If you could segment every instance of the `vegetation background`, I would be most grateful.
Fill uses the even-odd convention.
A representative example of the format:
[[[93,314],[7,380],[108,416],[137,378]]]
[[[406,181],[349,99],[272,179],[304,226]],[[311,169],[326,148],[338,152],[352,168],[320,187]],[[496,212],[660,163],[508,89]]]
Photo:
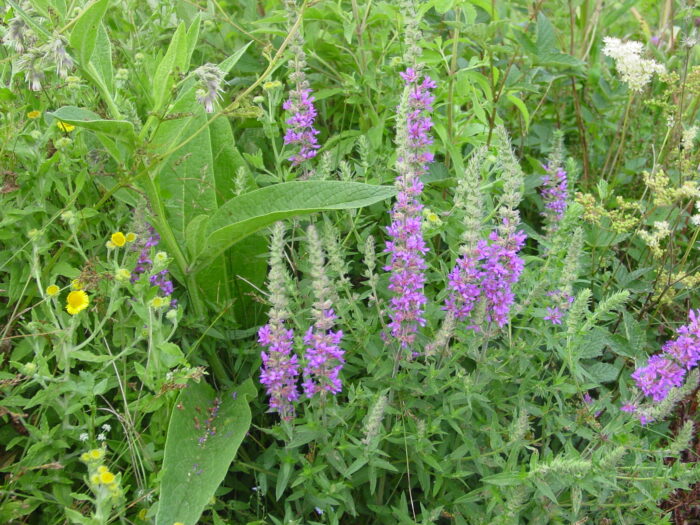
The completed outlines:
[[[5,0],[0,8],[0,309],[0,523],[260,524],[699,523],[698,361],[700,357],[698,236],[700,232],[697,125],[700,104],[699,7],[691,0],[490,0],[88,0]],[[293,354],[309,367],[307,332],[331,306],[342,341],[331,363],[341,367],[342,390],[282,399],[289,409],[269,410],[270,384],[260,384],[263,349],[277,360],[288,355],[262,346],[261,325],[294,330]],[[419,233],[425,243],[424,322],[407,349],[400,347],[389,323],[396,310],[387,233],[410,174],[422,183]],[[455,320],[445,308],[456,288],[450,274],[480,246],[493,248],[509,226],[527,236],[522,249],[503,244],[514,268],[504,296],[506,319],[500,324],[482,298],[469,321]],[[301,89],[312,89],[316,148],[299,162],[289,159],[302,153],[288,134]],[[405,123],[417,115],[430,120],[432,163],[407,175]],[[407,68],[432,78],[434,99],[411,118]],[[666,356],[653,384],[641,385],[645,374],[655,355]],[[691,356],[682,371],[669,353],[682,345]]]

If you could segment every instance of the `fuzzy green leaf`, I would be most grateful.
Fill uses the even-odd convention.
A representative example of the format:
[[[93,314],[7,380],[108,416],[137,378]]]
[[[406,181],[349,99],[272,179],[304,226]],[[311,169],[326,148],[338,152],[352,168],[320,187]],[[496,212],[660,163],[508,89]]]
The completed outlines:
[[[183,408],[173,410],[168,430],[163,463],[163,471],[160,489],[161,497],[156,518],[156,525],[171,525],[178,522],[188,525],[196,525],[204,508],[222,482],[251,423],[251,414],[248,402],[256,393],[252,381],[248,380],[238,388],[220,395],[221,404],[216,416],[208,425],[206,421],[218,395],[207,383],[192,384],[182,391],[178,398],[178,405]],[[208,430],[215,427],[215,433],[208,436]],[[207,440],[200,444],[205,435]]]

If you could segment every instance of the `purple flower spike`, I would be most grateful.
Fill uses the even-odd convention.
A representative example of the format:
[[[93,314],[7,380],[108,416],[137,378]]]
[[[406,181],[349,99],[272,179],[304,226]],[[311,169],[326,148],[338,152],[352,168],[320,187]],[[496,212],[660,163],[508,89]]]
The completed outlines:
[[[288,126],[284,138],[284,144],[298,146],[300,150],[288,159],[296,166],[316,156],[319,146],[316,136],[320,132],[314,128],[314,123],[317,113],[313,103],[315,99],[311,94],[312,90],[308,88],[304,89],[298,88],[290,92],[290,98],[283,103],[283,108],[293,114],[286,122]]]
[[[543,186],[540,192],[544,202],[545,211],[540,214],[545,218],[547,230],[552,232],[557,230],[567,208],[568,188],[568,182],[567,173],[562,167],[550,167],[545,164],[544,168],[547,174],[542,177]]]
[[[695,367],[700,361],[700,310],[696,311],[690,310],[689,315],[690,323],[677,329],[678,337],[674,340],[667,341],[662,348],[662,353],[649,358],[646,366],[637,369],[632,375],[639,389],[646,395],[652,397],[653,401],[659,402],[665,399],[671,389],[682,385],[687,371]]]
[[[332,308],[323,312],[325,323],[319,322],[309,328],[304,338],[304,343],[309,346],[304,353],[307,363],[304,369],[304,381],[302,386],[307,397],[311,398],[315,393],[325,391],[335,395],[342,390],[342,384],[339,375],[344,363],[344,352],[339,346],[343,336],[342,330],[334,331],[329,329],[337,317]]]
[[[299,374],[297,356],[292,354],[293,340],[293,330],[287,330],[281,322],[273,324],[268,324],[261,327],[258,333],[259,343],[263,346],[268,348],[267,352],[261,352],[262,364],[260,383],[265,386],[270,397],[269,405],[272,410],[277,411],[282,419],[288,420],[292,418],[294,413],[292,403],[297,400],[299,396],[296,386],[296,379]]]
[[[452,313],[457,319],[464,319],[469,316],[476,303],[483,299],[485,303],[487,320],[495,322],[502,327],[508,322],[508,316],[515,297],[512,291],[512,285],[517,282],[524,268],[524,264],[518,253],[524,244],[526,236],[523,232],[516,231],[504,238],[500,237],[497,231],[489,235],[489,242],[480,239],[472,254],[464,255],[458,259],[456,265],[449,276],[449,284],[451,291],[446,301],[444,309]],[[504,218],[504,226],[508,225]]]
[[[391,239],[386,244],[386,252],[390,253],[390,263],[384,269],[391,272],[389,289],[392,293],[389,329],[403,349],[413,344],[419,327],[425,324],[423,314],[426,298],[423,291],[426,265],[424,255],[428,250],[422,234],[421,212],[423,207],[420,201],[423,185],[419,178],[427,171],[428,163],[432,162],[433,154],[426,149],[433,143],[429,133],[433,125],[430,115],[434,98],[429,91],[437,85],[426,75],[421,82],[421,75],[412,68],[400,74],[406,85],[407,97],[399,107],[399,120],[397,128],[398,154],[397,169],[399,173],[395,184],[398,190],[397,198],[391,212],[391,224],[386,231]]]

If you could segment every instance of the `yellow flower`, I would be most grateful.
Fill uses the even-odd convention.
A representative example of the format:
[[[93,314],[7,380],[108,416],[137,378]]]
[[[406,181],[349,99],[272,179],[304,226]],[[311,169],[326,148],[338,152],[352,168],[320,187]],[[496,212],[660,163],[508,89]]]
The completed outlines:
[[[263,90],[267,91],[273,89],[277,88],[282,86],[282,83],[279,81],[268,81],[263,84]]]
[[[88,454],[90,459],[97,460],[102,458],[104,454],[104,452],[100,449],[92,449],[86,454]]]
[[[108,472],[108,468],[104,465],[100,465],[97,469],[97,472],[100,474],[107,472]]]
[[[115,479],[115,475],[108,471],[106,471],[99,474],[99,478],[101,483],[105,484],[109,484],[113,483]]]
[[[90,479],[91,479],[91,481],[94,485],[98,485],[100,481],[99,479],[99,475],[97,474],[93,474]]]
[[[127,269],[123,268],[119,268],[115,274],[115,278],[117,281],[124,282],[128,281],[131,277],[131,272]]]
[[[74,279],[71,283],[71,289],[74,290],[82,290],[83,288],[83,286],[79,279]]]
[[[115,246],[119,247],[123,247],[127,241],[126,237],[123,233],[119,231],[111,235],[111,241]]]
[[[164,298],[159,296],[155,296],[151,301],[150,304],[152,308],[157,309],[161,308],[166,305],[168,301]]]
[[[32,119],[36,119],[40,117],[41,113],[41,112],[37,110],[33,110],[27,113],[27,118]]]
[[[60,121],[57,121],[57,127],[61,130],[65,132],[70,132],[74,130],[75,126],[71,124]]]
[[[70,315],[75,315],[85,309],[89,304],[89,297],[86,292],[80,290],[69,292],[67,299],[66,310]]]
[[[51,297],[53,297],[57,295],[60,291],[60,289],[57,285],[53,284],[46,288],[46,294]]]
[[[82,461],[86,462],[90,460],[90,456],[87,452],[83,452],[80,457],[81,461]]]
[[[136,234],[132,232],[128,232],[126,235],[126,241],[129,242],[133,242],[136,240],[137,236]]]

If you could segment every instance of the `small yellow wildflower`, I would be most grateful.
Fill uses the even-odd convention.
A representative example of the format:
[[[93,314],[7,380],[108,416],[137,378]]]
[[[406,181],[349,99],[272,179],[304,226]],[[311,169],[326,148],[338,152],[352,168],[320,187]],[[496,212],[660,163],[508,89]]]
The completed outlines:
[[[107,467],[105,465],[101,465],[97,468],[97,472],[100,474],[104,473],[109,471]]]
[[[110,250],[115,249],[116,247],[116,245],[110,240],[105,243],[105,247]]]
[[[37,110],[33,110],[27,113],[27,118],[32,119],[36,119],[40,117],[41,116],[41,112]]]
[[[168,301],[164,298],[159,296],[156,296],[151,300],[150,305],[152,308],[157,309],[164,307],[166,305]]]
[[[100,481],[99,476],[98,474],[93,474],[90,479],[91,481],[94,485],[98,485]]]
[[[115,279],[120,282],[124,282],[128,281],[131,277],[131,272],[127,269],[123,268],[119,268],[121,269],[118,269],[115,275]]]
[[[71,124],[60,121],[57,121],[57,127],[61,130],[65,132],[70,132],[74,130],[75,126]]]
[[[273,89],[278,88],[282,86],[282,83],[279,81],[268,81],[263,84],[263,90],[267,91]]]
[[[90,456],[88,452],[83,452],[80,457],[81,461],[86,462],[90,460]]]
[[[108,471],[99,474],[100,482],[104,484],[109,484],[113,483],[115,479],[115,475]]]
[[[78,291],[83,289],[83,286],[80,280],[78,279],[74,279],[71,283],[71,289],[74,290]]]
[[[104,454],[103,450],[99,449],[93,449],[88,452],[88,454],[90,459],[97,460],[102,458]]]
[[[89,304],[89,297],[86,292],[80,290],[70,292],[67,298],[66,311],[71,315],[75,315],[85,309]]]
[[[154,258],[154,262],[157,264],[161,264],[166,262],[168,258],[168,257],[167,253],[163,251],[160,251],[155,254]]]
[[[111,242],[118,247],[123,247],[127,241],[125,235],[120,231],[117,232],[111,235]]]
[[[57,285],[53,284],[46,288],[46,293],[49,297],[53,297],[57,295],[60,291],[60,289]]]
[[[137,236],[136,234],[132,232],[128,232],[125,237],[127,242],[133,242],[136,240]]]

